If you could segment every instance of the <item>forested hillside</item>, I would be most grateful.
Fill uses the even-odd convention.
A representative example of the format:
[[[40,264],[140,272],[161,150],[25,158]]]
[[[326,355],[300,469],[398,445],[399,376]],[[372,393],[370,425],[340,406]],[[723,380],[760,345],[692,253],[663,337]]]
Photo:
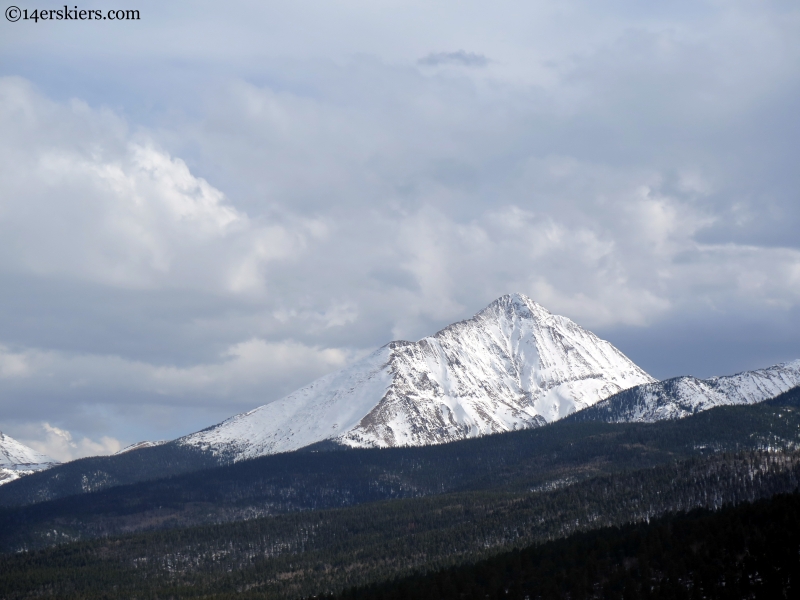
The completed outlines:
[[[303,510],[320,510],[391,499],[418,497],[454,492],[487,490],[517,492],[578,482],[594,476],[650,467],[708,453],[766,448],[795,449],[800,441],[800,392],[796,390],[768,403],[746,407],[721,407],[678,421],[648,424],[564,423],[536,429],[424,448],[287,453],[151,482],[144,482],[17,508],[0,509],[0,549],[7,551],[130,532],[236,521]]]
[[[480,600],[499,598],[522,600],[534,598],[565,599],[610,598],[668,600],[709,598],[769,600],[800,597],[800,495],[792,494],[723,509],[716,513],[703,510],[664,517],[653,522],[576,534],[565,539],[504,554],[482,562],[364,588],[353,589],[336,596],[334,600],[401,600],[413,598],[435,598],[439,600]]]
[[[118,455],[83,458],[53,467],[47,470],[29,475],[0,487],[0,506],[14,506],[46,501],[58,498],[88,493],[117,486],[142,481],[168,477],[221,465],[220,459],[205,451],[190,447],[182,447],[171,443],[159,446],[144,448]]]
[[[220,525],[184,528],[70,544],[34,552],[7,555],[0,558],[0,598],[130,598],[134,597],[209,598],[261,598],[266,591],[271,597],[294,598],[383,580],[407,573],[482,559],[505,550],[563,537],[577,531],[652,519],[666,512],[750,501],[796,490],[800,479],[800,453],[757,451],[737,454],[720,454],[617,475],[597,477],[571,485],[563,481],[544,486],[557,489],[516,492],[477,491],[367,504],[343,509],[303,512]]]
[[[611,432],[615,435],[644,438],[651,450],[692,454],[695,445],[708,443],[718,448],[754,447],[773,433],[782,440],[798,438],[797,431],[779,422],[771,423],[772,413],[751,413],[756,422],[752,426],[735,411],[708,421],[696,414],[691,425],[685,425],[676,430],[668,423],[657,425],[659,442],[655,445],[649,443],[656,429],[643,423],[633,423],[631,429],[576,428],[575,421],[588,419],[568,418],[545,427],[430,447],[393,449],[383,454],[378,450],[366,450],[352,459],[326,461],[302,457],[309,449],[244,462],[247,466],[224,475],[211,475],[212,489],[223,495],[224,482],[236,480],[237,496],[243,492],[241,481],[257,479],[256,488],[277,490],[256,502],[264,507],[257,514],[272,514],[286,510],[338,506],[384,498],[411,496],[473,487],[478,478],[488,473],[491,480],[494,469],[517,471],[526,460],[542,461],[548,452],[563,452],[562,439],[584,443],[581,436]],[[173,443],[141,449],[115,456],[80,459],[21,479],[0,487],[0,507],[13,507],[59,499],[147,481],[169,478],[230,464],[230,456],[214,456],[212,452]],[[324,488],[330,483],[335,491],[313,499],[294,494],[295,483],[286,486],[286,475],[295,479],[291,472],[310,473],[319,480],[313,486]],[[339,485],[358,470],[358,480],[375,481],[363,468],[365,464],[369,470],[385,473],[383,479],[396,480],[396,485],[369,485],[365,492],[363,482],[353,486]],[[800,404],[798,387],[775,399],[780,404]],[[188,486],[199,479],[207,481],[205,474],[184,480]],[[599,443],[596,439],[583,458],[596,451]],[[719,426],[724,419],[733,419],[732,427]],[[218,499],[198,498],[192,501],[217,503]],[[336,449],[336,444],[322,443],[315,446]],[[406,485],[402,484],[411,471],[417,471]],[[240,518],[226,513],[214,519]],[[181,523],[198,522],[193,518],[181,518]],[[154,500],[154,507],[170,503]],[[407,466],[412,463],[422,465],[409,470]],[[174,497],[176,487],[171,485],[170,497]],[[178,497],[187,498],[182,489]],[[595,412],[580,411],[590,416]]]

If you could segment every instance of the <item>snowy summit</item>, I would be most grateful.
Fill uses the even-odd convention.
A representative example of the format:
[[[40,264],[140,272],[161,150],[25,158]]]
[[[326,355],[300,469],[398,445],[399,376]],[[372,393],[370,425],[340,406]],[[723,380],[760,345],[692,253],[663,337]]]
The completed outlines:
[[[521,293],[501,297],[472,318],[454,324],[417,342],[393,341],[348,368],[326,376],[277,401],[236,416],[203,431],[181,438],[178,442],[230,456],[236,460],[294,450],[328,439],[352,447],[422,446],[543,425],[594,404],[622,390],[656,381],[609,343],[564,317],[555,315]]]

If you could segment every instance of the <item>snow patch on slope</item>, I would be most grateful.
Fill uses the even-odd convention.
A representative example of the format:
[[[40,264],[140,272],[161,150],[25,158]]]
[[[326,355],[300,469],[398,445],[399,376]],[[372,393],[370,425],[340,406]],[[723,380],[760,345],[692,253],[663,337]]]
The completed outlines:
[[[133,451],[148,448],[160,446],[168,443],[168,440],[162,440],[158,441],[142,441],[132,444],[121,449],[113,454],[114,456],[124,454]]]
[[[180,439],[179,443],[187,444],[238,460],[297,449],[325,439],[331,439],[354,427],[386,393],[391,384],[391,372],[387,367],[391,351],[389,346],[384,346],[348,368],[321,378],[282,399],[231,418],[218,425]]]

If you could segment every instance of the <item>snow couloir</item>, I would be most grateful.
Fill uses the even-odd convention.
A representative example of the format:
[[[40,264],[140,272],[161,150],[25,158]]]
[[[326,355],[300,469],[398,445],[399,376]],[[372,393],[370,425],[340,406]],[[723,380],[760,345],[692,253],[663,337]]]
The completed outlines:
[[[323,377],[277,401],[233,417],[213,427],[179,439],[178,443],[213,451],[238,460],[298,449],[327,439],[352,447],[387,447],[428,445],[543,425],[590,406],[622,390],[656,381],[609,343],[564,317],[555,315],[521,293],[501,297],[472,318],[454,324],[417,342],[393,341],[348,368]]]

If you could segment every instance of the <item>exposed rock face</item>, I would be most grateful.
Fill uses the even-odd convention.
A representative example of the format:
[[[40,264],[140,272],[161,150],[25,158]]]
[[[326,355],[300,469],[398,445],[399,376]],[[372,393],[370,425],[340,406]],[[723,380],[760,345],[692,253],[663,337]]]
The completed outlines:
[[[596,420],[610,422],[653,422],[668,419],[682,418],[717,406],[728,405],[754,404],[774,397],[800,384],[800,359],[789,363],[776,365],[768,368],[745,372],[730,376],[713,377],[705,380],[686,376],[638,386],[619,393],[572,417],[576,421]]]
[[[449,326],[434,335],[415,342],[393,341],[351,367],[320,379],[278,401],[234,417],[214,427],[183,438],[178,442],[233,455],[237,459],[297,449],[326,439],[356,447],[383,447],[434,444],[545,424],[592,405],[626,388],[655,381],[613,346],[564,317],[554,315],[521,293],[502,297],[470,319]]]

